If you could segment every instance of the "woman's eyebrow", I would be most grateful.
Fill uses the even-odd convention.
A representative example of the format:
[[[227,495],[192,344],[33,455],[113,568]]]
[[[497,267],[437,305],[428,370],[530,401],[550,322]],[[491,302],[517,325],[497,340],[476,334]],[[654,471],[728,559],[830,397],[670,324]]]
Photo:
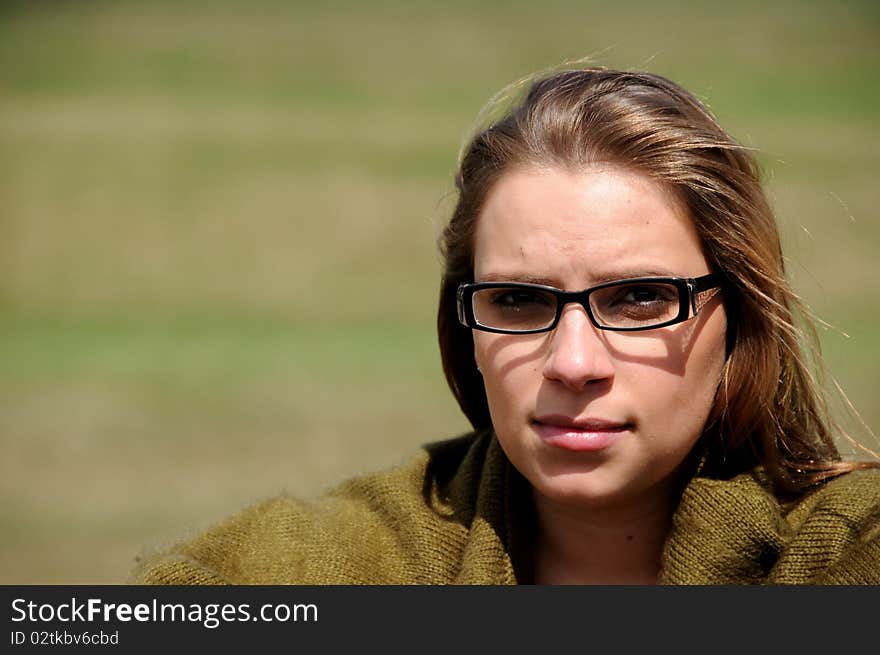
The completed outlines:
[[[673,272],[668,269],[650,268],[615,270],[609,271],[596,275],[592,279],[594,284],[600,284],[620,280],[650,277],[686,277],[680,273]]]
[[[554,279],[526,274],[490,273],[480,277],[482,282],[517,282],[535,284],[557,287],[559,286],[559,281]]]

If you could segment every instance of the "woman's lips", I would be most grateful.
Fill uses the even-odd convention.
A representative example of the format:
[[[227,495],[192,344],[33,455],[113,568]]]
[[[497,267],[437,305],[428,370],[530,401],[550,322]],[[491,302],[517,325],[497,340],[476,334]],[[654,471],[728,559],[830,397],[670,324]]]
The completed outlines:
[[[611,421],[595,418],[580,419],[556,415],[537,416],[533,423],[535,429],[544,442],[556,447],[573,451],[596,451],[603,450],[619,440],[626,433],[632,428],[631,424]]]

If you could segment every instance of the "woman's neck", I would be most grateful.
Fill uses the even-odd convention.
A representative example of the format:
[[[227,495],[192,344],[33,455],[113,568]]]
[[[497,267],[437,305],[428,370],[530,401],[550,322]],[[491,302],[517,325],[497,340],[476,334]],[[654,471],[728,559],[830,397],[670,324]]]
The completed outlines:
[[[537,528],[534,568],[534,576],[536,584],[656,584],[660,570],[662,548],[669,530],[673,505],[669,495],[658,501],[657,496],[647,502],[634,503],[622,508],[586,509],[552,501],[533,491]]]

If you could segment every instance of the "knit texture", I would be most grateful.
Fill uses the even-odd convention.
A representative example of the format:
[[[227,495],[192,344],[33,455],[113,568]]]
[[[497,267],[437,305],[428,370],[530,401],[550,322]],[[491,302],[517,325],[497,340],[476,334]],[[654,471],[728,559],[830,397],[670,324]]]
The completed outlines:
[[[410,463],[384,472],[352,479],[312,502],[282,496],[246,509],[191,540],[140,561],[132,581],[139,584],[205,585],[210,584],[515,584],[529,581],[532,515],[527,483],[512,467],[491,432],[430,444]],[[662,555],[661,584],[880,584],[880,469],[846,473],[790,504],[778,503],[758,471],[723,480],[694,477],[684,490]]]

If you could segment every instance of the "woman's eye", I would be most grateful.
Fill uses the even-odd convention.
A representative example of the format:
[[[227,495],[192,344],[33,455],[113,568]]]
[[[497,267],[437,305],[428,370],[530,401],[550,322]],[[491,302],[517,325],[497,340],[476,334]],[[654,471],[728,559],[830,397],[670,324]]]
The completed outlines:
[[[495,294],[492,299],[492,304],[502,308],[520,308],[532,306],[546,306],[550,303],[544,294],[523,290],[504,290]]]
[[[617,287],[611,287],[595,298],[602,314],[610,316],[615,314],[620,315],[650,317],[664,316],[678,307],[678,292],[675,286],[660,284],[636,284]]]
[[[660,302],[667,302],[672,299],[662,294],[660,289],[653,287],[641,286],[643,287],[633,287],[626,290],[620,298],[620,302],[630,304],[648,304]]]

